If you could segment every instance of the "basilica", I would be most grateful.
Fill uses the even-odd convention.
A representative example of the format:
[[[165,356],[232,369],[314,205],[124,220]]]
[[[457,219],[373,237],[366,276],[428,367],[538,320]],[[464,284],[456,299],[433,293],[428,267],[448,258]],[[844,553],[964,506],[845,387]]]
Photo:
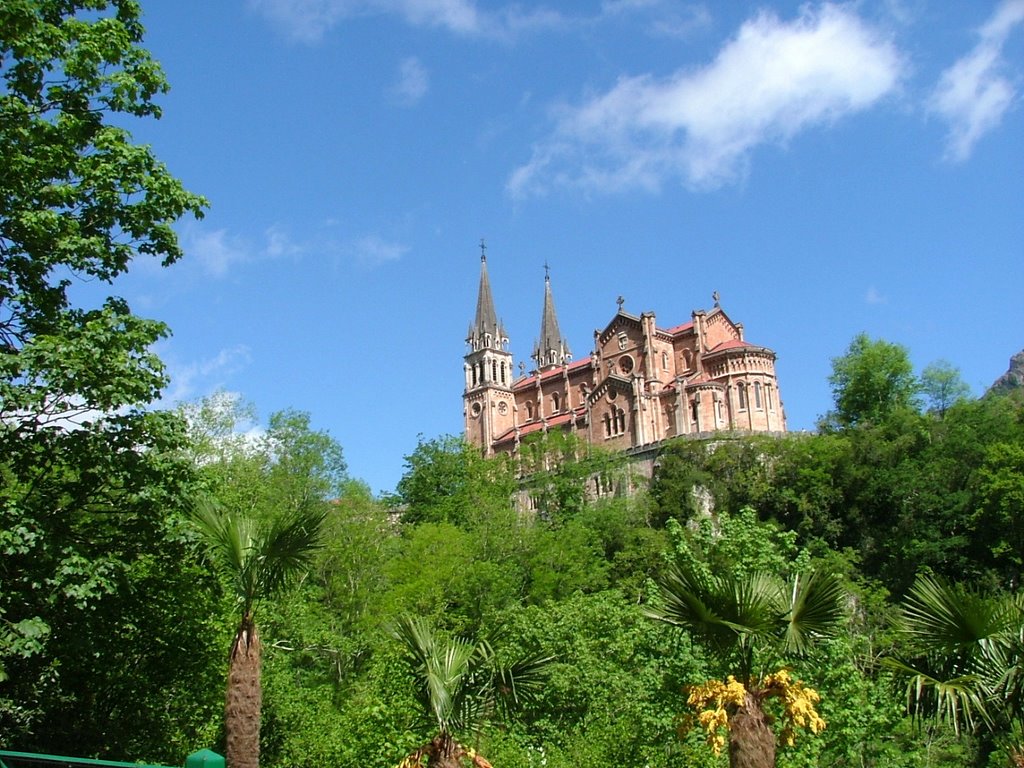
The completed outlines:
[[[644,448],[677,436],[711,437],[718,433],[781,433],[787,428],[775,371],[775,354],[771,349],[745,341],[743,324],[733,322],[720,306],[716,293],[712,310],[693,310],[690,322],[666,328],[658,326],[654,313],[631,314],[623,309],[623,299],[618,299],[618,311],[602,330],[595,330],[593,349],[585,358],[573,360],[568,343],[560,333],[549,276],[546,269],[540,332],[532,353],[533,369],[527,373],[522,363],[517,377],[506,331],[498,320],[487,270],[486,252],[482,252],[480,280],[475,316],[466,337],[464,408],[465,438],[487,455],[516,452],[521,441],[532,433],[557,429],[571,432],[587,442],[618,451]]]

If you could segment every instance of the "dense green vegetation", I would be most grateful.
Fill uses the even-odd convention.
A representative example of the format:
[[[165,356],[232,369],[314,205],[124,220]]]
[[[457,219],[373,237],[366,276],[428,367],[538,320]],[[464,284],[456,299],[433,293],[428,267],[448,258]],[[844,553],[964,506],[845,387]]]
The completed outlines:
[[[65,293],[71,275],[111,282],[139,255],[181,256],[170,222],[205,203],[107,120],[114,112],[144,117],[158,114],[151,98],[166,88],[158,68],[139,45],[138,6],[129,0],[0,4],[0,748],[179,764],[184,755],[203,746],[222,750],[261,707],[260,760],[266,766],[397,766],[450,761],[504,767],[773,765],[769,748],[714,751],[742,729],[778,748],[778,766],[1007,766],[1024,739],[1024,399],[1019,391],[969,399],[948,363],[930,365],[918,379],[900,346],[859,335],[833,365],[834,408],[816,434],[666,444],[647,490],[619,459],[556,433],[535,437],[517,459],[485,459],[455,437],[425,439],[406,458],[407,469],[393,496],[378,499],[347,473],[341,447],[303,412],[274,413],[263,430],[249,431],[253,413],[231,396],[218,395],[171,413],[151,408],[166,380],[150,345],[167,331],[112,296],[100,309],[77,308]],[[255,664],[241,675],[248,690],[225,724],[225,690],[241,647]],[[743,713],[736,696],[759,696]]]

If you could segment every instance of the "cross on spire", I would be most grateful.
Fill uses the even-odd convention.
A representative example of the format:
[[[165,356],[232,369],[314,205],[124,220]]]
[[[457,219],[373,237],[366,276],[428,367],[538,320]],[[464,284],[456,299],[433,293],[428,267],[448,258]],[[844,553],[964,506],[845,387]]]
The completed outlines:
[[[486,246],[484,238],[481,238],[480,242],[481,256],[481,261],[486,261]]]

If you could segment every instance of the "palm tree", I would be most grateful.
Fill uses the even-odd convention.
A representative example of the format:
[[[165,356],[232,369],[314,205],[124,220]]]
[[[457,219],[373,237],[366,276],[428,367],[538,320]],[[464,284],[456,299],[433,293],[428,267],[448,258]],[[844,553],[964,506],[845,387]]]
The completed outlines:
[[[231,585],[235,595],[239,621],[231,646],[225,710],[226,757],[229,768],[258,768],[259,759],[262,692],[260,679],[262,648],[255,620],[258,604],[278,592],[292,579],[304,570],[313,552],[319,545],[319,531],[324,519],[323,510],[303,509],[268,521],[260,520],[251,515],[227,511],[213,504],[202,504],[195,509],[193,518],[208,548],[212,564]]]
[[[775,765],[776,740],[763,706],[768,697],[801,698],[812,713],[817,694],[790,679],[787,670],[760,677],[757,664],[774,660],[761,655],[805,656],[817,639],[833,635],[843,616],[843,593],[837,576],[825,573],[796,576],[788,583],[777,575],[761,572],[719,575],[677,564],[659,581],[659,598],[647,612],[650,617],[689,630],[734,672],[725,685],[716,681],[691,689],[690,703],[699,707],[714,701],[714,713],[703,718],[713,747],[720,748],[725,739],[717,734],[719,724],[728,727],[730,765],[734,768],[766,768]],[[815,732],[825,725],[815,713],[808,723]],[[792,717],[784,733],[785,741],[792,742]]]
[[[984,762],[994,745],[994,736],[1016,734],[1018,740],[1024,732],[1024,594],[995,596],[932,576],[919,576],[902,603],[896,624],[905,654],[884,658],[885,664],[907,678],[908,709],[914,717],[928,717],[950,723],[958,733],[964,730],[978,734],[983,744],[977,759]],[[1024,758],[1019,744],[1014,753],[1018,765],[1024,765]]]
[[[461,735],[476,737],[497,718],[507,716],[510,708],[529,701],[539,688],[541,672],[550,659],[533,654],[509,665],[500,664],[488,639],[474,643],[464,638],[443,639],[423,618],[402,617],[393,631],[416,678],[416,694],[426,721],[435,733],[431,740],[407,756],[401,763],[401,768],[458,768],[466,758],[479,768],[490,768],[490,763],[471,747],[458,740]]]

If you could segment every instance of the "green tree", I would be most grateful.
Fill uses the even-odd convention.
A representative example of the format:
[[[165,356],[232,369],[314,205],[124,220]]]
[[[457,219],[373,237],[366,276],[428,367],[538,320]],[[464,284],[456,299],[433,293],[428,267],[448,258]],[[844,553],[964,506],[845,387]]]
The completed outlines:
[[[255,620],[258,604],[279,592],[293,579],[305,571],[313,553],[320,545],[320,528],[324,519],[323,507],[304,507],[270,519],[259,519],[250,511],[225,510],[213,504],[205,504],[196,508],[192,517],[208,548],[213,565],[230,585],[237,607],[237,627],[231,644],[225,712],[226,758],[231,768],[258,768],[260,744],[260,719],[262,703],[261,672],[262,645]]]
[[[866,423],[879,423],[895,411],[915,406],[918,386],[908,352],[903,346],[880,340],[872,340],[864,332],[853,339],[845,355],[832,359],[832,373],[829,378],[835,405],[830,417],[840,428]]]
[[[436,733],[429,742],[405,758],[401,765],[405,768],[420,768],[425,765],[435,768],[458,768],[467,757],[479,768],[489,768],[490,764],[471,747],[459,740],[479,736],[487,726],[513,706],[525,703],[538,692],[543,671],[550,659],[537,654],[530,654],[512,663],[502,663],[488,638],[475,643],[462,638],[443,639],[425,620],[405,616],[397,624],[393,634],[401,644],[407,661],[414,674],[416,692],[425,720]]]
[[[429,440],[420,439],[413,453],[405,457],[406,470],[398,483],[395,504],[402,508],[402,519],[404,523],[445,522],[465,527],[474,520],[500,509],[510,507],[516,486],[510,465],[505,457],[483,458],[479,450],[459,438],[449,435]]]
[[[524,439],[519,451],[519,470],[524,479],[523,487],[530,494],[532,507],[543,520],[556,524],[574,517],[587,505],[589,499],[599,495],[607,495],[628,482],[625,472],[629,465],[620,461],[612,453],[582,441],[578,435],[567,433],[560,429],[532,434]]]
[[[827,571],[806,572],[807,556],[795,550],[795,533],[778,531],[772,524],[759,522],[753,510],[747,508],[735,517],[721,511],[714,519],[706,518],[697,529],[684,532],[677,523],[669,527],[677,542],[675,561],[657,581],[658,589],[646,613],[653,619],[688,630],[730,674],[726,682],[711,680],[690,689],[689,703],[704,712],[699,717],[715,750],[725,744],[720,729],[728,728],[730,764],[736,768],[759,768],[775,765],[776,743],[765,708],[766,700],[777,697],[786,703],[783,741],[791,742],[795,723],[818,729],[824,725],[813,708],[818,695],[790,677],[784,661],[806,657],[818,640],[835,635],[843,619],[843,592],[838,577]],[[778,673],[763,674],[770,665],[777,665]]]
[[[181,675],[200,675],[207,651],[189,640],[172,649],[155,647],[147,628],[166,626],[203,635],[188,607],[204,616],[203,577],[186,565],[194,559],[176,517],[190,492],[189,468],[177,452],[185,433],[175,418],[145,410],[166,383],[164,369],[150,346],[167,332],[163,324],[134,316],[124,300],[112,296],[95,308],[74,307],[67,290],[75,279],[109,283],[126,272],[135,256],[152,256],[169,265],[182,255],[171,224],[183,214],[201,215],[206,201],[184,190],[147,146],[135,145],[123,126],[132,119],[160,117],[154,98],[168,89],[159,67],[141,45],[143,31],[135,1],[16,0],[0,4],[0,355],[0,665],[9,679],[0,690],[0,732],[26,746],[74,744],[75,751],[127,757],[129,748],[161,755],[177,737],[155,701],[179,699]]]
[[[944,417],[948,409],[956,403],[969,397],[971,392],[970,386],[962,379],[960,371],[946,360],[940,360],[930,364],[923,369],[920,380],[920,391],[925,396],[930,411],[938,414],[940,418]]]
[[[796,576],[788,583],[773,573],[757,572],[741,575],[726,573],[709,576],[695,569],[676,566],[659,580],[659,600],[648,611],[653,618],[686,629],[697,637],[735,672],[726,684],[713,680],[690,691],[690,704],[708,710],[707,723],[728,728],[730,765],[734,768],[766,768],[775,765],[775,738],[765,711],[765,701],[772,696],[799,703],[796,711],[788,709],[784,737],[789,739],[794,723],[806,724],[815,732],[824,725],[812,708],[818,695],[791,679],[784,667],[777,673],[761,676],[758,669],[775,653],[797,658],[807,653],[816,639],[834,634],[842,618],[841,591],[838,579],[822,572]],[[713,745],[719,737],[716,726],[708,729]]]

